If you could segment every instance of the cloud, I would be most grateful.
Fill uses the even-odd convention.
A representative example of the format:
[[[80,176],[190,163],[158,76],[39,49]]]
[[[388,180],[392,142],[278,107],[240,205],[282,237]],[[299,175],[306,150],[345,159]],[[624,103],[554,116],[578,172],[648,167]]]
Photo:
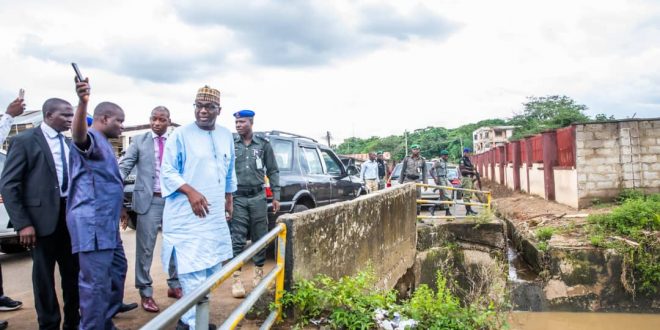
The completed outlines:
[[[397,12],[394,8],[387,6],[375,6],[365,7],[362,12],[363,20],[361,27],[361,31],[375,35],[394,38],[403,41],[409,40],[414,37],[421,38],[441,38],[446,37],[456,30],[456,25],[441,17],[425,7],[418,5],[411,12],[406,15]]]
[[[223,27],[235,33],[237,42],[242,44],[250,51],[253,61],[259,64],[275,66],[305,66],[326,64],[334,60],[374,50],[384,46],[389,38],[405,42],[413,37],[431,39],[444,38],[455,29],[454,24],[430,10],[419,6],[406,16],[390,6],[351,6],[352,13],[348,15],[337,8],[327,5],[331,2],[310,1],[269,2],[261,1],[225,1],[199,0],[173,3],[175,10],[182,19],[189,24],[202,26]]]
[[[91,47],[84,44],[47,44],[39,37],[29,34],[19,45],[19,52],[24,55],[33,57],[41,60],[64,63],[77,62],[85,75],[84,68],[95,68],[110,71],[136,79],[159,83],[176,83],[195,76],[223,62],[226,56],[223,48],[219,47],[204,49],[188,49],[174,48],[154,38],[146,39],[139,38],[114,40],[98,48]]]

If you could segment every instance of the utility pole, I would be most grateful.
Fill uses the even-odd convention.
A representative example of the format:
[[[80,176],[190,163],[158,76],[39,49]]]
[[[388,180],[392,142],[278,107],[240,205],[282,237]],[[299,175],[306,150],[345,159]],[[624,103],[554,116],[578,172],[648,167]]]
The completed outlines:
[[[404,134],[405,148],[405,157],[409,156],[408,155],[408,143],[407,134],[407,130],[404,130]]]
[[[327,144],[329,148],[330,146],[331,148],[331,138],[332,140],[331,134],[328,130],[326,133]]]

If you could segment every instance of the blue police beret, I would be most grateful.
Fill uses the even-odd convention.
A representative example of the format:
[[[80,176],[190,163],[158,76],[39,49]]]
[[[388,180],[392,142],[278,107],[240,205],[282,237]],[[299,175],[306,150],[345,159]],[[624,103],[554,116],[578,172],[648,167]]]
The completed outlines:
[[[241,110],[239,111],[234,113],[233,116],[236,118],[250,118],[255,116],[255,115],[254,111],[250,110]]]
[[[469,148],[465,148],[464,147],[463,152],[471,152],[471,149]]]

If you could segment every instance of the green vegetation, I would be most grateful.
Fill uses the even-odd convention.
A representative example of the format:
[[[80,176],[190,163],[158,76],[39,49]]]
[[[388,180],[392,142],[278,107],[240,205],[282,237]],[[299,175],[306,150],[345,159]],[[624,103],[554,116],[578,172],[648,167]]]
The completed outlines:
[[[537,244],[537,246],[538,250],[542,252],[547,252],[549,249],[549,245],[547,241],[542,241]]]
[[[490,119],[471,124],[464,125],[454,129],[448,129],[440,127],[429,127],[408,132],[408,146],[418,143],[421,147],[421,154],[428,159],[437,158],[441,150],[445,149],[449,151],[451,160],[456,161],[462,156],[461,143],[465,147],[472,147],[472,135],[473,131],[482,126],[487,126],[504,125],[507,121],[500,119]],[[372,151],[382,150],[391,152],[393,158],[397,160],[402,160],[406,153],[405,146],[405,139],[403,135],[392,135],[387,137],[381,138],[375,136],[367,139],[353,138],[349,138],[337,147],[336,151],[340,154],[350,154],[365,153]]]
[[[543,227],[545,228],[541,228],[536,231],[536,236],[539,241],[544,242],[550,240],[555,231],[555,229],[550,227]]]
[[[584,112],[588,109],[586,105],[579,104],[569,97],[565,96],[552,95],[543,97],[528,97],[527,102],[523,103],[523,111],[514,115],[506,124],[518,126],[514,133],[513,139],[517,139],[536,134],[546,130],[564,127],[576,122],[586,122],[591,120]]]
[[[595,246],[616,249],[624,258],[624,285],[630,293],[656,293],[660,285],[660,240],[657,235],[660,230],[660,194],[646,196],[634,191],[624,191],[619,198],[621,205],[615,208],[608,214],[591,215],[588,219],[590,224],[589,230],[590,234],[589,241]]]
[[[592,120],[583,113],[587,110],[587,106],[579,104],[567,96],[552,95],[541,97],[529,97],[526,102],[522,104],[522,112],[514,113],[511,119],[489,119],[451,129],[440,127],[429,127],[418,129],[408,133],[408,146],[418,143],[421,147],[421,155],[429,159],[438,157],[441,150],[445,149],[449,151],[451,161],[457,161],[462,155],[461,144],[465,147],[472,147],[472,134],[478,127],[489,126],[511,125],[518,126],[514,132],[513,139],[517,139],[550,129],[564,127],[576,122],[586,122]],[[402,159],[406,153],[405,146],[405,137],[401,135],[392,135],[384,138],[375,136],[367,139],[353,138],[346,139],[335,150],[340,154],[356,154],[379,150],[390,151],[393,158],[397,161]],[[603,114],[598,114],[594,120],[604,121],[614,119]]]
[[[310,324],[312,320],[326,319],[329,327],[335,329],[375,329],[377,324],[374,320],[375,310],[380,309],[389,311],[391,315],[396,312],[404,319],[413,319],[418,322],[417,329],[500,329],[504,323],[504,316],[498,312],[492,302],[485,307],[479,305],[463,306],[447,287],[447,281],[438,271],[437,291],[433,292],[427,285],[421,285],[409,299],[397,303],[395,291],[381,291],[374,288],[375,278],[372,272],[362,272],[354,276],[334,280],[324,275],[319,275],[311,281],[302,280],[295,284],[293,292],[285,292],[281,301],[285,309],[293,308],[298,319],[297,328]]]

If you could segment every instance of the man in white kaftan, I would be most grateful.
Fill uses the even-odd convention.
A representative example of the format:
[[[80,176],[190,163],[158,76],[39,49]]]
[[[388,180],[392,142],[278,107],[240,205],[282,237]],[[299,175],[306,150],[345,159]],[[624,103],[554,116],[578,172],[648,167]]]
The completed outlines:
[[[221,267],[223,261],[232,258],[232,244],[225,211],[231,218],[232,208],[232,194],[237,188],[237,182],[234,166],[234,146],[232,134],[227,128],[215,124],[215,120],[220,111],[220,92],[205,86],[199,90],[195,102],[195,112],[196,122],[176,129],[170,136],[166,144],[161,167],[161,186],[162,196],[166,199],[163,218],[163,239],[162,262],[166,271],[173,254],[176,261],[184,296],[191,293]],[[177,329],[195,329],[195,314],[193,308],[180,319]]]

